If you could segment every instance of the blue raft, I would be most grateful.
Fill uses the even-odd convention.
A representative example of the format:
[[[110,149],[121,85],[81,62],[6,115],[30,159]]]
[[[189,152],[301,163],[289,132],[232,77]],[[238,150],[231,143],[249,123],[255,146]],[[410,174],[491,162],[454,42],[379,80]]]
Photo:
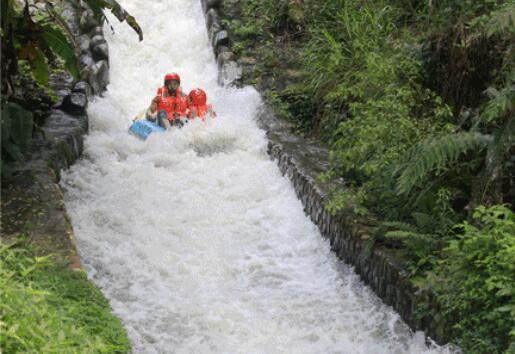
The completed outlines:
[[[165,129],[158,125],[146,119],[140,119],[142,120],[137,120],[133,122],[129,129],[129,132],[135,135],[141,139],[146,140],[150,134],[164,132]]]

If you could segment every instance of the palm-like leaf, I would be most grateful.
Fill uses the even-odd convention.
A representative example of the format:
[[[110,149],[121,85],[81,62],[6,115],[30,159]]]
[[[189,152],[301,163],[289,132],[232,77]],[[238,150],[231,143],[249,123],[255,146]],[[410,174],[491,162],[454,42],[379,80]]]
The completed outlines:
[[[482,149],[492,142],[492,136],[475,132],[464,132],[460,133],[447,135],[434,139],[420,143],[408,151],[401,166],[398,170],[402,171],[398,179],[397,186],[398,193],[403,194],[409,193],[425,176],[434,171],[438,170],[442,170],[454,162],[463,154],[474,149]]]
[[[67,69],[74,77],[78,77],[78,72],[77,65],[74,48],[71,46],[66,37],[60,30],[50,25],[42,25],[42,37],[47,43],[51,50],[63,59],[65,63]]]
[[[143,34],[141,28],[133,16],[128,13],[116,0],[86,0],[85,2],[89,5],[97,17],[97,18],[101,20],[105,19],[104,13],[104,9],[109,9],[117,19],[121,22],[126,21],[129,26],[137,33],[140,41],[144,40],[143,39]]]

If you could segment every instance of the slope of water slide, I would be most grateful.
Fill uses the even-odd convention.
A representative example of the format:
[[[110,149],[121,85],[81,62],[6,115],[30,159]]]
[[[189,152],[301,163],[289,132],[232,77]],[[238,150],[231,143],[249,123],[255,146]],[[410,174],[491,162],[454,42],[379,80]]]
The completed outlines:
[[[217,70],[209,43],[199,0],[121,0],[121,4],[136,17],[143,29],[146,40],[139,42],[129,26],[110,19],[115,31],[105,28],[110,51],[111,82],[106,93],[89,105],[91,128],[86,140],[84,157],[62,176],[67,211],[71,216],[82,261],[91,279],[99,285],[127,329],[136,353],[450,353],[450,349],[427,344],[422,333],[412,333],[393,310],[386,306],[360,281],[351,268],[338,260],[315,226],[307,217],[289,182],[266,154],[266,138],[255,122],[255,114],[261,102],[259,94],[252,88],[234,89],[217,87]],[[165,73],[171,71],[180,72],[184,91],[199,87],[205,89],[218,114],[218,118],[207,123],[193,122],[182,129],[154,135],[144,142],[127,133],[130,119],[147,107]]]

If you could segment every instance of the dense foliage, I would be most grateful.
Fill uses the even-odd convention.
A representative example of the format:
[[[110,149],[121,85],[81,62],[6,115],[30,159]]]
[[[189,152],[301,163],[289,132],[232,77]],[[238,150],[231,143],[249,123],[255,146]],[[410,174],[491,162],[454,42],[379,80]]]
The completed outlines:
[[[462,230],[455,239],[451,240],[443,250],[445,257],[438,261],[433,271],[427,273],[427,285],[437,296],[437,301],[443,315],[452,321],[453,336],[458,338],[458,343],[468,353],[498,352],[500,348],[505,348],[509,352],[515,352],[515,214],[503,205],[489,208],[480,207],[474,212],[472,221],[456,225]]]
[[[40,102],[20,100],[16,101],[14,95],[16,88],[24,87],[27,81],[36,81],[38,91],[48,91],[48,82],[51,71],[57,68],[66,70],[78,80],[79,72],[77,63],[78,55],[73,34],[66,21],[61,14],[62,10],[51,1],[45,0],[20,2],[13,0],[1,0],[1,74],[2,84],[1,95],[2,117],[1,123],[2,137],[2,170],[6,169],[4,163],[10,161],[18,161],[23,159],[23,153],[29,148],[34,129],[38,122],[33,119],[31,112],[42,107],[36,107]],[[106,20],[104,11],[109,10],[121,21],[126,21],[137,33],[140,39],[143,39],[141,29],[133,17],[129,14],[114,0],[88,0],[84,2],[77,0],[65,0],[78,10],[85,6],[92,11],[99,24]]]
[[[229,1],[224,10],[232,20],[225,23],[236,37],[235,49],[241,57],[254,56],[259,59],[253,71],[247,71],[246,80],[262,89],[279,116],[292,122],[298,132],[328,141],[331,153],[331,169],[322,177],[343,179],[347,185],[334,191],[328,208],[334,212],[350,208],[361,214],[371,213],[383,220],[374,239],[377,245],[406,249],[406,265],[416,285],[423,288],[430,284],[436,291],[436,298],[446,322],[455,325],[448,337],[471,353],[498,353],[514,349],[513,314],[515,275],[513,271],[513,210],[515,198],[515,24],[515,0],[416,1],[412,0],[333,0],[321,2],[312,0]]]
[[[73,353],[77,352],[106,353],[130,353],[130,344],[125,330],[118,319],[111,314],[109,304],[98,289],[88,281],[85,273],[64,268],[53,263],[49,257],[36,257],[23,246],[10,246],[0,243],[0,347],[6,353]]]

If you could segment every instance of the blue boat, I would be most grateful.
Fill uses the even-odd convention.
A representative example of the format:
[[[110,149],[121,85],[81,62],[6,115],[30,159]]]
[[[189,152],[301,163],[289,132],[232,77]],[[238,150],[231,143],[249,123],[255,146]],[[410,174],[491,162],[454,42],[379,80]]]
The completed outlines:
[[[165,129],[158,125],[146,119],[139,120],[135,120],[129,128],[129,132],[135,135],[142,140],[146,140],[150,134],[155,133],[160,133],[165,131]]]

